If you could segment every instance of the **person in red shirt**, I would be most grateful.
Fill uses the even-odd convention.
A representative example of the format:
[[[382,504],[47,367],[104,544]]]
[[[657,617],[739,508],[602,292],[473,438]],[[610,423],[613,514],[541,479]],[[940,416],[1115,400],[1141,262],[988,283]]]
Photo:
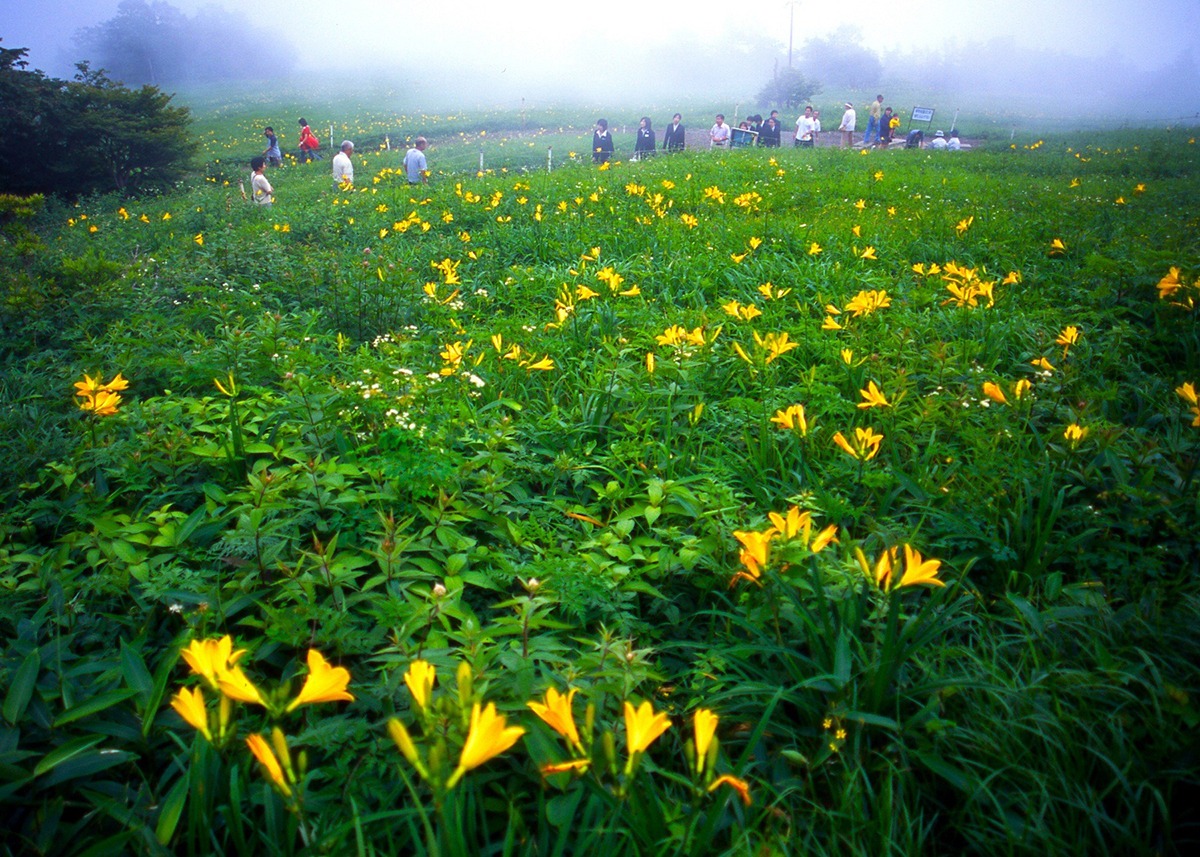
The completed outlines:
[[[300,126],[299,151],[299,160],[305,163],[314,159],[319,160],[323,159],[319,152],[319,141],[313,133],[307,122],[304,118],[300,118],[298,122]]]

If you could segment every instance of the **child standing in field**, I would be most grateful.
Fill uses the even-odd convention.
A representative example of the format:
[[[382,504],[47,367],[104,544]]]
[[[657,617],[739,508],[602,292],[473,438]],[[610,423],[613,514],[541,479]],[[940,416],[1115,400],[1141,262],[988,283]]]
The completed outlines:
[[[251,199],[257,205],[268,207],[273,206],[273,188],[265,176],[264,172],[265,166],[265,159],[261,155],[252,159],[250,163],[252,169],[251,186]]]

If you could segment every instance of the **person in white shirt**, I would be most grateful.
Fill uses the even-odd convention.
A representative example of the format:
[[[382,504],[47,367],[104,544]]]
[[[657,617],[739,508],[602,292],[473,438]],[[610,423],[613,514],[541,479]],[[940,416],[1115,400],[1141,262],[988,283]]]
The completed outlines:
[[[333,158],[332,165],[333,182],[336,188],[344,185],[352,185],[354,176],[353,165],[350,157],[355,149],[352,141],[346,140],[341,145],[339,153]]]
[[[710,130],[710,139],[712,147],[724,147],[728,146],[731,132],[729,126],[724,124],[724,114],[717,114],[715,118],[715,123]]]
[[[937,130],[933,138],[928,147],[935,150],[946,150],[948,146],[943,130]]]
[[[251,198],[255,204],[270,207],[273,203],[273,188],[264,174],[265,160],[264,156],[258,156],[251,159],[250,164],[252,168],[251,186],[252,190]]]
[[[946,147],[948,151],[960,151],[962,147],[958,133],[955,129],[951,129],[950,136]]]
[[[427,182],[427,162],[424,151],[427,146],[427,139],[419,136],[414,142],[414,146],[407,151],[403,161],[408,183],[414,185]]]
[[[845,111],[840,125],[838,129],[843,135],[843,147],[847,148],[853,146],[853,136],[856,125],[856,113],[853,106],[850,102],[845,102]]]
[[[803,115],[797,119],[794,146],[810,148],[814,146],[817,126],[812,107],[807,105]]]

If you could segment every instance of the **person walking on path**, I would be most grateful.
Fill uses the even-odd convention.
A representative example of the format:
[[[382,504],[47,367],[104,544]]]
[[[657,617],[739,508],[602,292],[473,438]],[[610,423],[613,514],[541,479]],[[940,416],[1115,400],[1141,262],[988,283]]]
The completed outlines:
[[[869,106],[868,111],[868,124],[862,141],[864,146],[871,146],[880,142],[882,138],[883,95],[879,94]]]
[[[428,182],[428,173],[427,160],[424,152],[427,146],[427,139],[420,135],[415,141],[413,147],[408,150],[403,160],[403,165],[405,169],[409,185],[415,185]]]
[[[297,121],[300,126],[299,149],[299,160],[304,163],[314,159],[321,160],[322,158],[318,150],[320,145],[318,140],[309,126],[306,119],[301,118]]]
[[[267,146],[262,154],[266,163],[268,163],[273,167],[278,167],[282,165],[282,154],[279,146],[278,139],[272,127],[267,125],[264,130],[264,135],[267,139]]]
[[[838,130],[842,132],[843,137],[842,148],[850,148],[853,144],[853,137],[856,125],[856,113],[853,106],[850,102],[845,102],[845,110],[840,124]]]

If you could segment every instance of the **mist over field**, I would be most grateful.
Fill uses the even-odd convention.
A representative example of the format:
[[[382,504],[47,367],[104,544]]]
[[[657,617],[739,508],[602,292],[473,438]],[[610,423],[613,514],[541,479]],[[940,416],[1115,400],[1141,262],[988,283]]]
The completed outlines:
[[[872,0],[846,5],[760,0],[654,5],[621,0],[590,6],[457,0],[438,4],[355,0],[319,7],[269,0],[246,6],[210,0],[72,2],[68,0],[0,3],[0,35],[6,48],[29,47],[31,66],[69,78],[78,59],[107,67],[130,64],[113,77],[180,90],[217,81],[244,95],[281,82],[345,92],[348,98],[368,85],[383,85],[424,109],[557,103],[620,105],[710,102],[747,104],[771,76],[791,64],[822,85],[822,100],[838,104],[850,89],[940,95],[943,107],[960,103],[1094,124],[1108,122],[1193,123],[1200,114],[1200,60],[1193,45],[1200,28],[1200,4],[1192,0],[1100,0],[925,2],[917,6]],[[176,33],[159,58],[143,57],[125,42],[110,62],[99,58],[98,28],[124,14],[131,31]]]

